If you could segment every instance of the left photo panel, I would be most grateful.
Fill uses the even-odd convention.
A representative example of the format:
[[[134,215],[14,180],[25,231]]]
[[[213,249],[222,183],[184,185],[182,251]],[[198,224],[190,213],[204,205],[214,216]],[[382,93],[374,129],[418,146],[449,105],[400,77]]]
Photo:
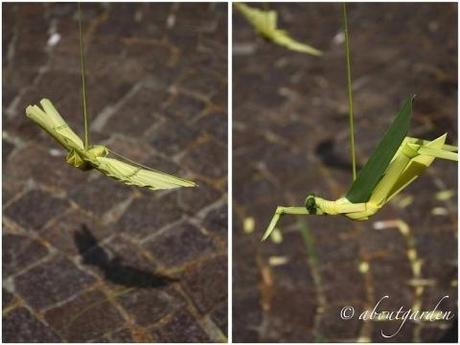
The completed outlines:
[[[227,3],[50,3],[2,3],[3,87],[2,91],[3,207],[2,230],[3,304],[2,342],[226,342],[228,322],[227,213],[227,156],[228,32]]]

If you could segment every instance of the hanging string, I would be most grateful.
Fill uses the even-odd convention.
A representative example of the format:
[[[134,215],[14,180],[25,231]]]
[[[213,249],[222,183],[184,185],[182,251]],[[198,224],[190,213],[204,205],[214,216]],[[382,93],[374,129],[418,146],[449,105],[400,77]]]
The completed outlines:
[[[86,70],[85,57],[83,36],[82,29],[82,23],[81,6],[79,1],[78,4],[78,11],[79,33],[80,55],[81,82],[83,84],[81,85],[82,89],[82,106],[84,121],[84,147],[86,151],[89,146],[89,130],[88,125],[87,102],[87,97],[86,74]]]
[[[343,6],[343,20],[344,24],[345,44],[346,71],[347,75],[348,98],[349,114],[350,141],[351,151],[352,166],[353,182],[356,178],[356,162],[355,149],[354,126],[354,116],[353,109],[352,92],[351,69],[350,53],[349,36],[348,26],[347,13],[346,3],[344,1]]]

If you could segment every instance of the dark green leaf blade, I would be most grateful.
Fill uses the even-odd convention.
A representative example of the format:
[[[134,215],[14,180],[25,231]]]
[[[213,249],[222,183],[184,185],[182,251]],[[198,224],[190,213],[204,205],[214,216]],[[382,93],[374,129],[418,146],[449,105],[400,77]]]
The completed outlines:
[[[353,183],[346,195],[346,197],[350,202],[355,203],[367,202],[370,198],[371,194],[383,175],[386,169],[408,132],[410,123],[410,118],[412,111],[412,104],[414,96],[407,98],[402,108],[369,159],[359,173],[357,178]]]

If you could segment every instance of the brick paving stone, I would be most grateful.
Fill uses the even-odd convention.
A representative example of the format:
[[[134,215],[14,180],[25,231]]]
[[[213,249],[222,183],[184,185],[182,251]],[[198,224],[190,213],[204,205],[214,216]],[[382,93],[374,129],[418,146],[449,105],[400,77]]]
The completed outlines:
[[[271,273],[274,279],[278,283],[274,283],[275,287],[278,284],[280,289],[292,289],[308,287],[313,283],[313,278],[311,272],[305,264],[305,259],[298,255],[291,255],[294,257],[288,259],[287,263],[277,266],[271,268]],[[293,272],[298,273],[298,276],[293,276]]]
[[[192,73],[188,74],[181,82],[180,86],[188,90],[192,90],[206,97],[210,97],[214,95],[221,86],[222,84],[222,80],[218,75],[207,72],[201,73],[199,71]]]
[[[159,50],[160,51],[159,56],[153,58],[152,62],[148,65],[149,71],[156,79],[161,80],[161,82],[170,87],[176,85],[174,84],[185,72],[185,68],[183,64],[183,60],[176,61],[178,57],[178,53],[173,45],[167,47],[161,46]],[[166,113],[165,109],[166,105],[161,109]],[[155,49],[157,48],[154,46],[152,47]]]
[[[216,42],[208,40],[201,40],[199,43],[196,54],[192,55],[189,60],[184,61],[186,66],[199,69],[203,69],[204,66],[212,72],[219,73],[224,79],[227,72],[224,67],[222,63],[226,57],[222,53],[222,49],[226,47],[226,43]]]
[[[227,93],[227,84],[225,84],[225,85],[221,87],[211,99],[211,102],[213,102],[213,104],[217,104],[220,105],[221,108],[226,109],[228,108]],[[220,132],[224,132],[227,133],[227,130],[220,130]]]
[[[100,224],[100,222],[89,214],[79,209],[73,209],[61,215],[53,222],[42,229],[40,233],[43,239],[64,254],[72,256],[82,254],[80,249],[77,244],[76,239],[77,232],[88,231],[99,241],[100,241],[107,237],[111,233],[109,228]],[[87,249],[90,249],[87,244]]]
[[[19,275],[15,279],[15,285],[18,293],[28,304],[34,308],[40,309],[47,308],[72,296],[82,289],[88,286],[94,281],[93,277],[78,269],[74,264],[64,257],[57,256],[49,261],[42,263]]]
[[[266,197],[269,193],[270,188],[274,188],[273,184],[268,181],[262,180],[262,176],[253,176],[250,181],[251,183],[241,189],[241,191],[238,202],[250,202],[254,204],[262,198]],[[247,173],[255,172],[255,169],[248,170]],[[251,186],[258,187],[256,188],[251,188]]]
[[[354,237],[345,237],[349,232],[339,230],[340,225],[334,226],[335,222],[331,222],[332,224],[326,228],[319,228],[313,233],[316,235],[323,231],[326,233],[321,239],[321,241],[317,240],[315,242],[317,256],[320,262],[334,263],[353,262],[356,258],[356,254],[359,253],[359,243],[352,238]],[[334,236],[333,231],[339,232],[339,241],[329,241],[328,234]],[[370,241],[365,243],[369,245]]]
[[[458,326],[453,326],[455,327],[450,327],[446,332],[444,336],[440,337],[439,336],[439,327],[426,327],[422,328],[421,333],[421,338],[428,338],[437,339],[438,342],[442,342],[453,341],[451,340],[457,338],[457,334]]]
[[[261,254],[271,257],[281,256],[285,258],[285,262],[281,264],[272,266],[270,265],[270,270],[276,281],[277,281],[284,286],[301,286],[310,285],[313,281],[311,270],[309,268],[309,264],[308,259],[313,257],[315,255],[307,251],[303,242],[299,241],[296,235],[292,233],[286,233],[282,241],[292,249],[289,253],[284,253],[278,245],[266,243],[268,245],[261,249]],[[295,271],[298,275],[293,275]]]
[[[27,193],[7,207],[4,214],[12,219],[19,224],[27,229],[38,231],[51,219],[59,215],[66,210],[69,205],[68,201],[53,196],[45,192],[37,190],[34,190]]]
[[[45,312],[45,320],[66,339],[72,342],[85,342],[105,333],[118,328],[123,324],[123,320],[121,316],[114,306],[112,306],[106,296],[97,290],[93,290],[82,294],[68,302]]]
[[[139,198],[133,201],[115,226],[121,231],[130,234],[135,237],[144,237],[152,234],[164,227],[180,219],[183,213],[177,206],[177,196],[173,193],[160,196],[156,195],[154,196]]]
[[[153,167],[157,166],[161,166],[163,172],[170,174],[182,176],[189,177],[180,166],[171,160],[171,159],[164,156],[162,151],[158,149],[159,153],[151,155],[145,161],[145,165]]]
[[[124,294],[118,297],[118,299],[123,306],[125,310],[133,316],[136,324],[142,326],[149,326],[180,307],[184,305],[184,301],[180,300],[176,293],[172,290],[168,291],[170,289],[141,289]]]
[[[424,262],[423,266],[424,276],[437,279],[441,283],[446,283],[452,279],[452,275],[457,266],[456,263],[457,258],[456,253],[458,246],[457,242],[452,241],[450,234],[446,232],[441,234],[418,234],[415,236],[419,254],[424,257],[430,253],[438,253],[433,258]],[[443,265],[446,270],[440,269]],[[448,266],[452,269],[447,270]]]
[[[144,162],[152,156],[151,147],[150,145],[145,143],[141,143],[135,139],[120,135],[116,135],[118,136],[113,136],[108,144],[111,150],[125,156],[129,155],[131,160],[142,162]],[[162,157],[160,157],[162,160],[160,166],[167,163],[168,161]],[[173,164],[169,160],[169,165]],[[157,158],[158,154],[153,157]]]
[[[207,206],[218,200],[222,192],[204,182],[198,181],[197,182],[199,185],[199,193],[193,193],[196,191],[193,189],[183,189],[178,191],[177,195],[178,199],[178,205],[189,213],[195,213]]]
[[[227,318],[228,312],[228,305],[227,301],[224,301],[224,302],[217,306],[211,313],[211,318],[225,335],[226,336],[227,336],[228,330],[228,322]]]
[[[93,181],[85,182],[77,186],[69,193],[70,198],[78,204],[83,209],[90,212],[98,217],[102,217],[105,213],[125,200],[130,194],[130,188],[112,179],[105,176],[102,176]]]
[[[253,286],[258,283],[261,278],[261,273],[257,266],[257,258],[251,254],[253,249],[253,245],[250,241],[246,241],[241,238],[236,237],[234,241],[234,248],[238,248],[238,254],[244,256],[249,256],[245,263],[241,262],[235,262],[232,266],[232,281],[235,289],[239,289],[244,290]],[[235,315],[235,317],[239,317],[239,315]],[[235,298],[236,296],[239,294],[235,294]]]
[[[145,29],[140,23],[136,23],[135,18],[135,12],[140,9],[134,7],[127,4],[122,4],[121,6],[111,9],[113,15],[108,18],[99,28],[101,34],[105,36],[109,36],[118,37],[122,34],[126,34],[128,38],[129,37],[137,35],[139,33],[145,33]],[[149,24],[153,26],[156,24],[155,23]]]
[[[134,136],[140,136],[159,120],[158,107],[161,107],[161,101],[165,99],[165,93],[160,91],[145,88],[141,88],[119,109],[112,116],[108,122],[105,129],[110,132],[129,133]],[[156,108],[152,107],[152,104],[158,104]]]
[[[44,245],[37,241],[21,235],[7,234],[2,235],[2,258],[3,276],[4,278],[8,276],[19,272],[48,254],[48,250]]]
[[[62,190],[69,190],[77,184],[86,179],[87,175],[81,171],[72,167],[65,162],[65,154],[55,142],[50,140],[46,148],[32,144],[17,150],[10,158],[8,162],[6,172],[8,187],[12,183],[21,183],[21,187],[27,180],[31,179],[35,182],[49,187],[58,188]],[[53,156],[50,152],[51,148],[55,152],[59,152],[59,156]]]
[[[28,104],[36,104],[43,98],[49,98],[55,106],[58,111],[65,119],[71,127],[77,133],[83,133],[83,119],[79,102],[79,75],[78,70],[68,71],[52,70],[45,71],[37,83],[36,87],[25,89],[24,99],[20,109],[20,116],[16,116],[13,125],[8,127],[16,130],[25,137],[34,139],[41,142],[52,142],[52,139],[42,130],[32,123],[27,117],[23,116],[23,111]],[[79,60],[74,60],[77,64]]]
[[[181,310],[174,314],[161,328],[153,330],[152,334],[156,342],[210,342],[211,340],[194,318],[190,313],[184,310]]]
[[[320,341],[337,341],[340,339],[351,339],[356,338],[359,334],[360,328],[360,322],[356,319],[346,320],[346,322],[338,323],[337,320],[340,314],[340,310],[347,305],[340,305],[338,306],[332,306],[324,311],[319,323],[318,328],[315,335],[315,340]],[[358,308],[360,306],[354,306]]]
[[[387,257],[372,260],[370,272],[371,272],[376,299],[379,299],[388,294],[389,298],[384,304],[386,306],[391,310],[396,310],[401,306],[408,307],[412,305],[414,294],[414,289],[408,286],[407,282],[413,278],[409,263],[403,261],[398,258]],[[401,284],[397,281],[389,279],[384,279],[390,275],[397,275],[399,279],[406,284]]]
[[[2,307],[4,310],[5,306],[6,306],[14,300],[14,295],[8,292],[6,289],[2,288]]]
[[[14,149],[15,147],[16,146],[12,144],[5,140],[2,140],[2,161],[4,165],[9,156]]]
[[[213,233],[218,234],[225,241],[227,237],[227,226],[228,222],[227,209],[226,204],[216,209],[211,210],[206,216],[204,220],[204,225],[207,230]]]
[[[384,251],[389,254],[400,256],[404,256],[407,249],[406,243],[400,240],[404,239],[402,234],[396,229],[388,229],[381,231],[372,231],[374,232],[367,231],[363,232],[362,236],[360,236],[360,239],[365,246],[363,246],[364,251],[367,256],[371,255],[377,251]]]
[[[119,61],[115,60],[108,64],[107,62],[108,56],[105,60],[106,64],[106,69],[100,70],[99,75],[98,74],[97,66],[93,69],[89,69],[90,73],[94,73],[94,76],[89,78],[88,87],[89,92],[88,99],[88,110],[92,121],[95,121],[96,115],[105,110],[107,106],[117,104],[123,96],[124,97],[132,88],[132,84],[138,80],[134,76],[125,81],[125,78],[121,79],[118,75],[113,73],[113,70],[117,68]],[[81,111],[78,113],[80,118],[78,123],[82,123]],[[129,70],[124,74],[130,76],[133,71]],[[101,87],[101,85],[108,85],[112,87]],[[107,134],[110,134],[110,131],[103,131]],[[92,62],[88,61],[88,65]],[[126,66],[125,69],[129,69]]]
[[[107,337],[108,342],[114,343],[117,342],[122,342],[120,343],[129,342],[134,342],[131,333],[129,329],[123,329],[110,334],[111,335]]]
[[[193,171],[201,175],[206,176],[214,177],[214,178],[223,176],[227,168],[227,164],[226,147],[215,140],[211,139],[204,142],[192,148],[188,153],[183,160],[183,164],[188,167]]]
[[[14,34],[14,14],[15,10],[13,6],[4,6],[4,14],[2,18],[4,25],[5,23],[5,28],[2,33],[2,42],[5,47],[9,46],[13,40]],[[11,103],[11,98],[12,92],[4,92],[7,96],[4,100],[3,106],[6,107],[5,104]],[[2,49],[2,58],[6,60],[8,49]]]
[[[22,306],[11,311],[5,315],[3,315],[2,336],[2,341],[6,343],[34,342],[38,338],[44,342],[61,342],[61,338],[48,326],[38,319],[27,309]]]
[[[197,126],[203,130],[208,134],[215,137],[218,140],[222,142],[227,142],[227,126],[220,126],[218,131],[213,130],[216,128],[216,124],[221,123],[223,119],[225,119],[226,114],[222,112],[211,112],[197,120]]]
[[[245,292],[235,294],[232,307],[233,309],[233,328],[238,330],[233,338],[234,342],[242,342],[259,341],[259,326],[261,323],[264,316],[262,310],[259,299],[260,297],[258,291],[252,290],[247,290]]]
[[[320,271],[321,277],[327,284],[324,288],[325,297],[329,303],[340,303],[348,301],[351,303],[357,300],[364,300],[366,295],[363,276],[358,270],[359,266],[358,261],[348,261],[348,260],[341,263],[332,261],[330,264],[320,267]],[[379,278],[377,275],[373,277],[377,282]],[[372,273],[374,273],[374,266],[372,266]]]
[[[225,257],[220,256],[212,259],[209,259],[204,262],[193,265],[186,270],[184,278],[184,287],[200,311],[204,313],[208,311],[219,302],[224,301],[227,294],[227,261]]]
[[[261,341],[272,341],[276,339],[280,339],[285,342],[293,342],[297,339],[307,342],[311,342],[312,340],[310,332],[304,332],[310,328],[313,323],[315,312],[317,307],[314,293],[310,287],[298,287],[280,286],[273,289],[272,294],[266,334],[261,337]],[[297,298],[285,299],[284,294],[296,294]]]
[[[183,222],[160,234],[144,244],[144,246],[158,262],[165,266],[170,268],[174,267],[178,267],[194,259],[205,256],[214,251],[215,245],[212,239],[191,223]]]
[[[22,86],[31,83],[36,76],[40,67],[46,59],[46,53],[40,43],[46,40],[46,23],[35,13],[42,10],[43,4],[36,4],[28,8],[17,8],[13,4],[5,7],[3,18],[12,21],[11,28],[17,28],[11,30],[9,50],[14,49],[14,59],[10,63],[8,67],[12,67],[5,70],[4,74],[8,77],[9,83],[6,94],[5,105],[14,99],[16,93],[20,90]],[[12,42],[15,42],[14,47],[11,47]],[[35,57],[32,59],[28,58],[31,56]]]
[[[167,98],[165,92],[169,85],[179,77],[182,72],[175,68],[171,68],[177,58],[177,51],[175,47],[166,42],[161,37],[159,40],[151,39],[128,38],[124,40],[127,44],[125,48],[126,58],[132,60],[128,71],[130,76],[129,79],[138,80],[144,77],[146,72],[153,77],[152,79],[162,86],[162,90],[156,90],[150,94],[155,99],[160,95],[165,95],[165,99],[160,99],[154,103],[156,112],[161,104],[162,105]],[[158,35],[156,33],[152,35]]]
[[[198,45],[198,38],[192,31],[190,27],[185,27],[184,25],[180,26],[178,24],[178,28],[174,32],[169,35],[170,43],[176,46],[180,46],[180,52],[186,54],[196,50],[196,46]]]
[[[109,241],[104,244],[104,248],[105,248],[110,252],[113,257],[118,257],[124,263],[133,267],[145,270],[151,270],[156,268],[156,263],[152,263],[152,261],[147,259],[146,255],[147,251],[143,250],[142,246],[120,235],[114,235]]]
[[[199,98],[182,93],[177,93],[174,97],[173,102],[167,105],[165,110],[167,114],[171,116],[174,120],[179,121],[186,124],[191,122],[199,116],[205,109],[207,104]]]
[[[183,151],[185,147],[186,149],[189,143],[195,141],[197,137],[197,133],[195,129],[191,129],[188,125],[184,124],[178,127],[175,123],[167,122],[155,129],[155,131],[152,136],[151,145],[156,148],[162,153],[168,155],[173,155]]]

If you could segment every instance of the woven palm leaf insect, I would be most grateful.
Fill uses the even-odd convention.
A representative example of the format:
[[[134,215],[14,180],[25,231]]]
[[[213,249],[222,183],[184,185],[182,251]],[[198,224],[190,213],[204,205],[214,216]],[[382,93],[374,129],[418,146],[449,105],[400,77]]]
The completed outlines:
[[[309,45],[297,41],[291,37],[290,37],[288,32],[277,28],[277,13],[272,10],[262,10],[255,8],[253,8],[243,3],[235,3],[234,5],[243,15],[254,28],[257,33],[265,39],[288,49],[317,56],[322,55],[321,51]]]
[[[304,206],[294,207],[288,207],[278,206],[272,219],[262,239],[268,238],[275,228],[281,216],[286,214],[293,215],[342,215],[352,220],[363,221],[372,216],[395,196],[407,187],[431,165],[436,158],[458,161],[458,147],[445,144],[447,133],[431,141],[414,138],[407,136],[412,110],[413,97],[406,100],[401,110],[369,159],[359,173],[357,178],[352,184],[345,196],[334,201],[321,198],[311,194],[306,197]]]
[[[43,98],[40,102],[42,108],[36,105],[29,105],[26,109],[26,116],[42,128],[67,150],[66,162],[75,167],[85,171],[95,169],[104,174],[128,185],[133,185],[141,187],[145,187],[152,190],[167,189],[171,189],[181,187],[196,187],[195,182],[184,179],[155,170],[144,166],[119,155],[102,145],[89,145],[86,85],[86,73],[83,38],[82,31],[80,3],[78,8],[79,16],[80,54],[82,89],[82,103],[84,123],[84,142],[68,125],[55,108],[51,101]],[[115,159],[108,157],[109,153],[119,157],[124,160]]]

